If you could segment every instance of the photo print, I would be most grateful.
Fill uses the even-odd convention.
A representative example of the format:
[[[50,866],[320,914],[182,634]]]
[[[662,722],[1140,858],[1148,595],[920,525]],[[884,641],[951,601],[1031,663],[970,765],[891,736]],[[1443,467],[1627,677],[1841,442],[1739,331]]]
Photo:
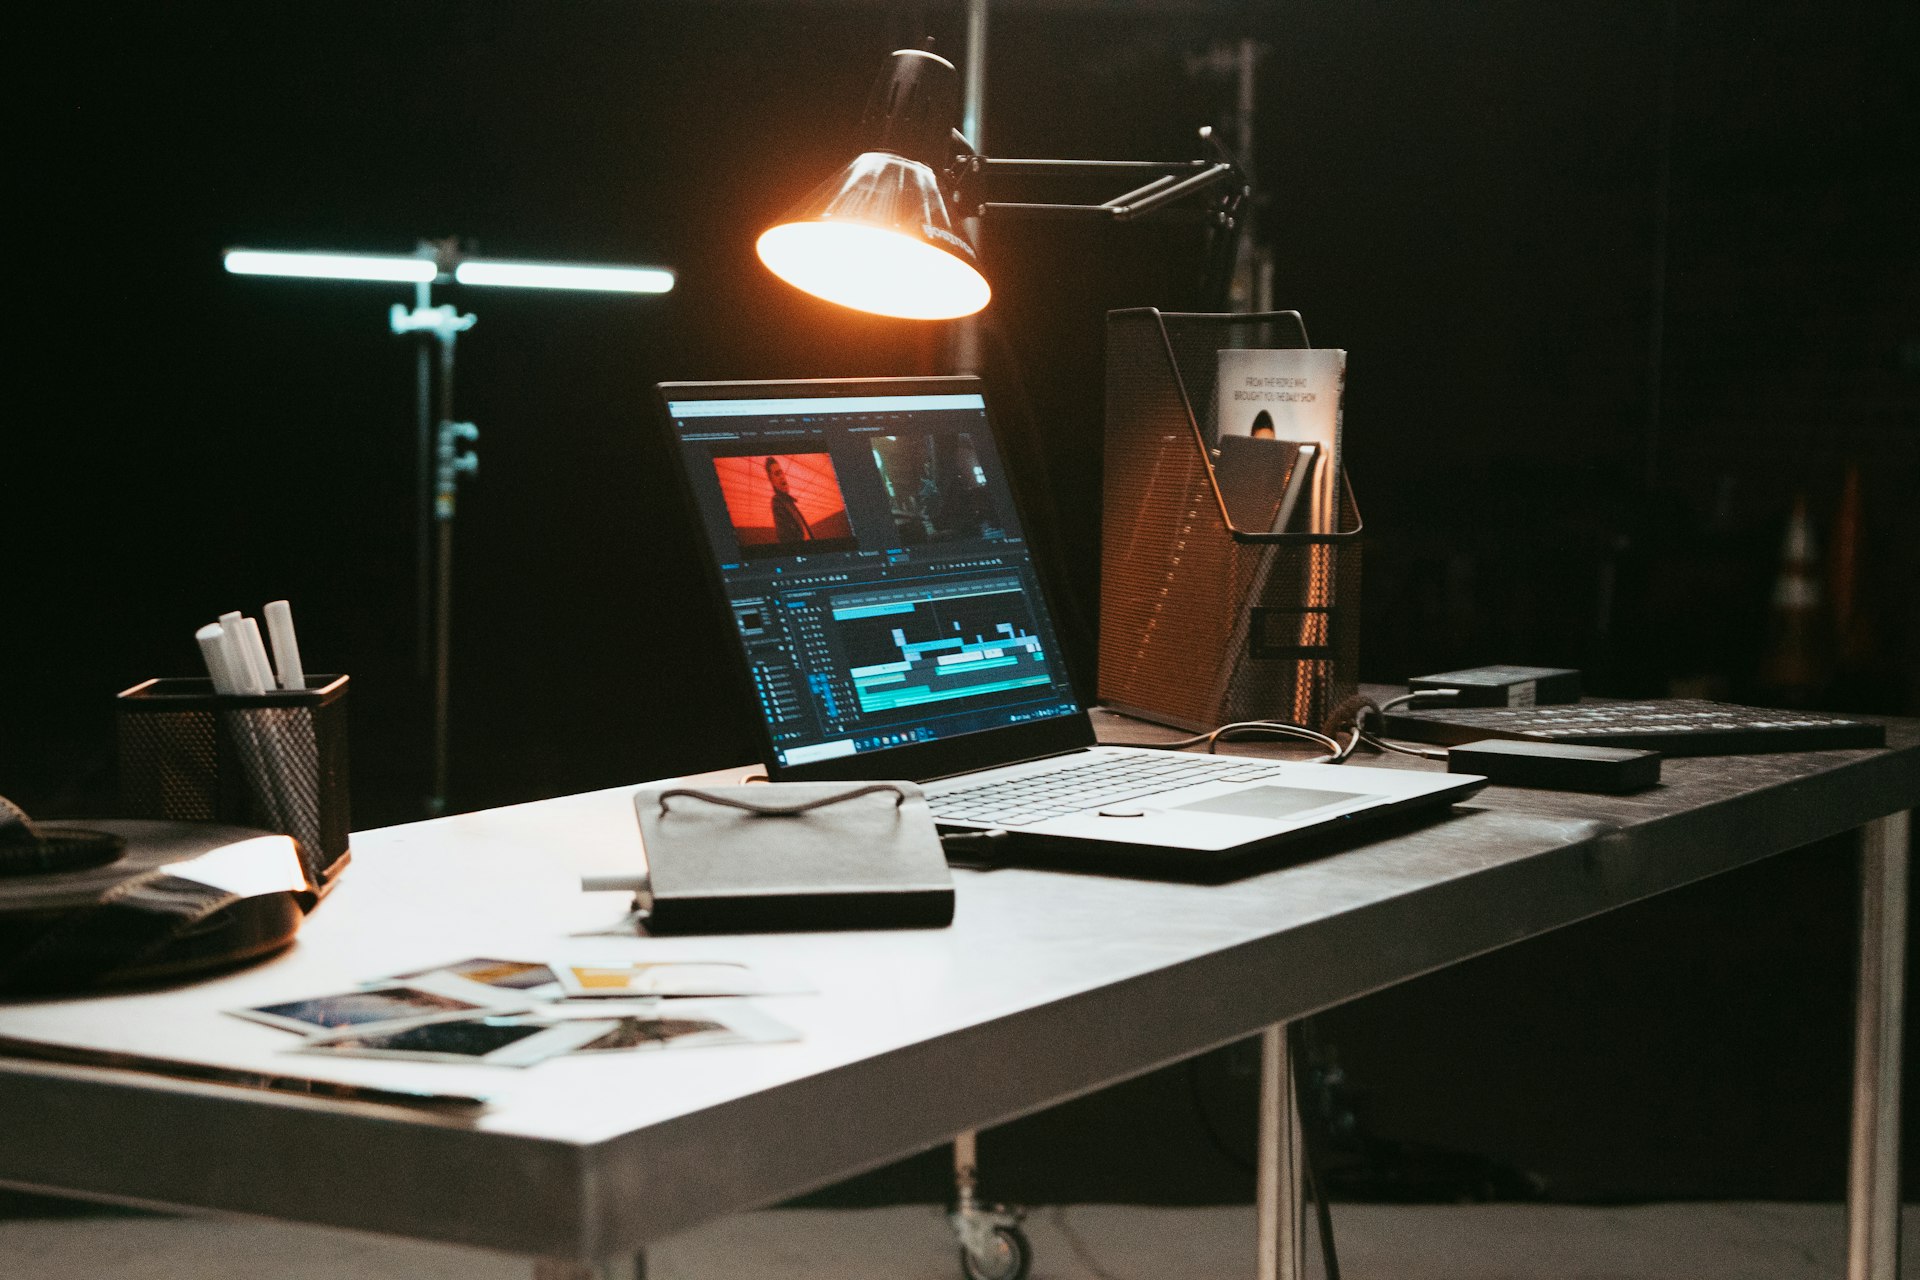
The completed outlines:
[[[385,985],[441,975],[450,975],[456,978],[490,987],[526,993],[533,998],[558,993],[557,979],[552,970],[542,963],[487,957],[472,957],[451,963],[394,975],[390,978],[367,986]]]
[[[1000,532],[988,490],[987,477],[972,437],[964,431],[871,437],[870,446],[888,498],[897,544],[901,546],[997,536]]]
[[[855,546],[845,500],[832,458],[823,447],[784,453],[754,453],[714,457],[713,463],[732,528],[743,556],[813,554],[850,549]]]
[[[712,997],[804,993],[812,988],[791,978],[771,983],[747,965],[730,961],[671,961],[598,963],[580,962],[556,963],[553,967],[567,996],[578,998]]]
[[[299,1051],[304,1053],[427,1061],[480,1063],[498,1066],[525,1067],[577,1049],[616,1030],[611,1021],[555,1021],[514,1017],[487,1017],[403,1027],[360,1029],[310,1039]]]
[[[450,1019],[526,1006],[503,992],[496,996],[482,986],[459,980],[442,983],[426,978],[417,981],[331,994],[229,1011],[235,1016],[307,1035],[342,1028]]]
[[[673,1042],[690,1037],[701,1037],[706,1044],[721,1041],[737,1041],[741,1039],[721,1023],[703,1019],[627,1016],[619,1019],[616,1027],[602,1034],[574,1052],[597,1052],[666,1047]]]
[[[622,1016],[615,1027],[600,1021],[586,1024],[600,1028],[595,1038],[573,1052],[590,1053],[642,1050],[682,1049],[728,1045],[767,1044],[798,1041],[799,1031],[754,1006],[737,1000],[677,1003],[673,1011]]]

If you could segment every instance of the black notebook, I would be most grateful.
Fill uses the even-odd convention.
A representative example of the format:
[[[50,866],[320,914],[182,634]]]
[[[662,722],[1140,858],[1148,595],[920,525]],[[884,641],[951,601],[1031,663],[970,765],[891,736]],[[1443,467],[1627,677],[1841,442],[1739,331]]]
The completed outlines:
[[[1219,441],[1215,471],[1216,480],[1231,527],[1243,534],[1282,534],[1290,531],[1303,494],[1311,491],[1319,446],[1255,437],[1225,436]]]
[[[649,889],[641,895],[650,933],[716,933],[947,926],[954,915],[954,890],[934,823],[921,788],[911,783],[854,784],[836,782],[649,788],[636,792],[635,803],[649,870]]]

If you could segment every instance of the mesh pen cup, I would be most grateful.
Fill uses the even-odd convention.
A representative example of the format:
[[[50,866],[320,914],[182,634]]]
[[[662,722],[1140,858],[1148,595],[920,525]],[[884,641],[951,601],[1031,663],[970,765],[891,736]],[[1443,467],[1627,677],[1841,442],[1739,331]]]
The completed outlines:
[[[275,690],[259,695],[219,695],[206,678],[150,679],[117,695],[119,791],[124,817],[229,823],[282,833],[294,837],[313,898],[327,893],[349,860],[350,828],[347,713],[347,675],[313,676],[304,690]]]
[[[1108,313],[1100,635],[1098,685],[1100,701],[1116,710],[1195,731],[1247,719],[1279,719],[1317,728],[1357,687],[1362,523],[1345,475],[1338,476],[1331,532],[1279,533],[1238,525],[1216,469],[1216,386],[1221,349],[1308,346],[1297,312],[1237,315],[1169,314],[1142,307]]]

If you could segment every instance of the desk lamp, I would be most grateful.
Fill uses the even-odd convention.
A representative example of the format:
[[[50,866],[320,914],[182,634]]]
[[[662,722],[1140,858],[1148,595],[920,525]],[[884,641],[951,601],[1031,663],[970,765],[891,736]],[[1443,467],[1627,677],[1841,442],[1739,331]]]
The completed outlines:
[[[1238,168],[1226,158],[1208,128],[1200,131],[1207,157],[1187,162],[1154,162],[991,158],[978,154],[958,128],[958,73],[951,62],[925,49],[902,49],[892,53],[871,91],[862,122],[863,150],[758,239],[756,249],[764,265],[789,284],[841,306],[902,319],[945,320],[971,315],[987,306],[992,292],[972,243],[957,230],[954,217],[1021,216],[1120,223],[1157,215],[1198,217],[1207,223],[1209,287],[1224,283],[1231,261],[1240,204],[1250,194]],[[986,201],[983,188],[998,179],[1105,176],[1132,178],[1138,185],[1100,204]]]
[[[444,812],[446,802],[453,519],[458,479],[477,470],[476,425],[452,417],[455,338],[477,321],[450,305],[431,306],[431,288],[436,283],[654,295],[670,292],[676,280],[672,271],[655,267],[501,260],[466,256],[457,238],[421,242],[413,255],[390,255],[228,249],[223,256],[226,269],[233,274],[414,285],[415,306],[392,305],[388,319],[393,334],[420,334],[417,386],[417,498],[416,601],[420,669],[425,673],[431,660],[434,691],[431,789],[426,804],[430,817]],[[438,417],[433,414],[435,379],[430,348],[438,344]]]

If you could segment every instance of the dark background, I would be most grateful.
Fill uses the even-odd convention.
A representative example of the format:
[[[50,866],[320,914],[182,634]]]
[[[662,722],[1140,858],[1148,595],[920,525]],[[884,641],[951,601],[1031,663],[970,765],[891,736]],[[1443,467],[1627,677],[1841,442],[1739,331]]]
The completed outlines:
[[[356,827],[413,819],[426,788],[426,698],[413,635],[413,346],[386,330],[405,287],[246,279],[221,272],[223,246],[410,252],[419,237],[464,236],[486,255],[671,265],[680,286],[664,299],[439,289],[480,323],[460,340],[458,413],[479,423],[482,470],[460,499],[453,657],[453,807],[475,808],[742,762],[753,746],[719,675],[720,621],[700,608],[692,539],[646,413],[656,379],[896,374],[936,368],[941,332],[838,313],[771,280],[751,255],[755,234],[847,156],[867,86],[886,51],[929,32],[960,55],[957,5],[788,3],[354,4],[67,12],[20,66],[10,410],[0,431],[0,484],[12,516],[0,537],[0,790],[41,814],[100,812],[112,803],[112,693],[147,676],[194,671],[193,629],[228,609],[293,600],[310,669],[353,674]],[[1896,2],[1304,3],[1004,3],[994,9],[986,149],[997,155],[1183,159],[1232,99],[1207,50],[1248,33],[1265,44],[1254,158],[1280,305],[1300,309],[1316,344],[1348,348],[1350,470],[1368,526],[1362,677],[1379,680],[1499,660],[1581,666],[1597,693],[1690,693],[1906,714],[1920,710],[1920,335],[1914,13]],[[1845,847],[1819,847],[1366,999],[1319,1020],[1359,1127],[1351,1194],[1837,1197],[1842,1185],[1854,870]],[[989,1191],[1013,1198],[1221,1199],[1250,1194],[1251,1057],[1229,1050],[988,1135]],[[1111,305],[1190,305],[1175,245],[1114,230],[994,229],[999,395],[1024,402],[1061,491],[1095,493],[1102,310]],[[1862,477],[1865,609],[1848,645],[1815,631],[1790,682],[1764,676],[1785,641],[1767,602],[1796,495],[1824,544],[1850,463]],[[1067,500],[1050,531],[1091,599],[1091,511]],[[940,1195],[937,1160],[921,1160],[834,1195]]]

